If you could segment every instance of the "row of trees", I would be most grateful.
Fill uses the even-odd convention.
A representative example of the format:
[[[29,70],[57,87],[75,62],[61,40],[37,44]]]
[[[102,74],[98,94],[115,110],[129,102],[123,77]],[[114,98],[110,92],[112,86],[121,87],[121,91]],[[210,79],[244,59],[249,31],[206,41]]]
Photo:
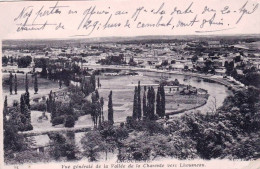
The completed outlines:
[[[28,67],[31,63],[32,62],[32,58],[31,56],[27,56],[19,57],[18,59],[16,58],[11,57],[13,56],[9,57],[3,56],[2,59],[2,63],[3,65],[7,65],[8,63],[8,61],[11,65],[15,62],[17,62],[18,67],[20,68],[24,68]]]
[[[135,87],[134,99],[133,104],[133,112],[132,117],[134,120],[139,119],[137,120],[141,120],[142,114],[142,110],[143,112],[143,117],[146,119],[148,119],[152,120],[156,118],[155,115],[155,101],[156,101],[156,114],[161,118],[163,118],[165,115],[165,94],[164,87],[161,83],[160,86],[158,88],[157,93],[156,100],[155,99],[155,91],[153,87],[148,87],[147,95],[146,93],[146,86],[144,86],[143,99],[143,105],[142,107],[141,98],[141,91],[140,80],[137,87]],[[143,106],[143,110],[142,109]]]
[[[16,73],[13,77],[13,75],[14,74],[10,73],[9,78],[9,89],[11,96],[13,93],[13,89],[15,93],[16,94],[17,94],[17,90],[18,84]],[[38,80],[36,72],[33,76],[34,76],[34,89],[36,95],[38,92]],[[29,91],[29,83],[28,74],[26,74],[25,81],[25,92],[28,93]]]

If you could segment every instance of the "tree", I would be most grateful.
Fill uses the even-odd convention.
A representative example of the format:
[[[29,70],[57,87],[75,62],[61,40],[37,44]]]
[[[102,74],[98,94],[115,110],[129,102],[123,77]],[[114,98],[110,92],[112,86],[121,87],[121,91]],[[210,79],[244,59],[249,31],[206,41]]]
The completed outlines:
[[[100,88],[100,80],[98,76],[98,88]]]
[[[133,112],[132,116],[134,120],[136,120],[138,115],[138,89],[139,88],[135,87],[134,95],[133,108]]]
[[[164,117],[165,115],[165,92],[164,87],[165,86],[161,85],[160,96],[161,94],[161,109],[162,113],[161,111],[161,117]]]
[[[24,68],[28,67],[31,63],[32,61],[32,57],[30,56],[27,56],[23,57],[19,57],[17,63],[19,68]]]
[[[137,100],[138,98],[137,107],[137,117],[140,121],[142,115],[141,102],[141,91],[140,80],[138,83],[138,91]]]
[[[10,73],[9,78],[9,87],[10,93],[12,96],[13,86],[13,77],[12,73]]]
[[[3,65],[7,65],[8,63],[8,58],[5,56],[3,56],[2,59],[2,63]]]
[[[151,92],[150,105],[151,105],[150,109],[151,107],[150,112],[150,119],[154,119],[154,113],[155,109],[154,111],[155,104],[154,106],[155,102],[155,92],[153,87],[151,87]]]
[[[74,127],[75,123],[75,120],[73,116],[71,115],[70,115],[66,117],[64,126],[67,127],[72,128],[70,127]]]
[[[143,116],[146,117],[147,115],[147,111],[146,98],[146,92],[144,89],[143,96]]]
[[[161,103],[161,98],[160,91],[161,87],[159,86],[157,91],[156,106],[156,113],[160,118],[161,116],[162,111],[161,108],[162,108]]]
[[[84,150],[83,155],[90,159],[88,160],[91,161],[97,161],[98,155],[99,157],[99,152],[103,151],[102,150],[102,148],[103,142],[104,142],[102,137],[98,131],[94,130],[94,131],[87,132],[83,138],[81,139],[81,143],[83,147]]]
[[[15,79],[14,86],[15,94],[17,94],[17,77],[15,73]]]
[[[5,117],[8,113],[8,109],[7,96],[5,96],[4,105],[3,112],[3,116],[5,119]]]
[[[59,83],[59,87],[61,90],[62,84],[62,80],[60,78]]]
[[[48,75],[47,70],[47,65],[45,63],[42,67],[42,70],[40,74],[42,78],[47,78],[47,73]]]
[[[27,74],[26,72],[25,85],[25,92],[28,93],[29,89],[29,83]]]
[[[8,155],[11,155],[11,153],[18,152],[25,148],[27,146],[27,142],[26,141],[22,135],[18,134],[18,126],[14,124],[12,120],[8,120],[7,122],[3,124],[4,134],[4,152],[8,152]]]
[[[196,62],[198,59],[197,55],[193,55],[191,59],[192,62]]]
[[[65,156],[65,154],[66,148],[65,150],[66,141],[65,137],[61,134],[55,133],[56,134],[49,135],[50,139],[50,145],[53,145],[49,148],[51,149],[50,153],[54,158],[54,159],[58,160],[61,157]]]
[[[26,102],[25,104],[25,101],[24,94],[22,94],[20,98],[20,111],[23,115],[25,111]]]
[[[108,108],[108,120],[112,125],[114,123],[113,116],[113,110],[112,95],[112,90],[111,90],[109,95]]]
[[[24,95],[24,99],[26,104],[29,110],[30,108],[30,96],[29,92],[26,92]]]
[[[102,121],[104,121],[104,116],[103,112],[104,100],[102,96],[100,99],[101,111]]]
[[[37,94],[38,90],[38,85],[37,74],[35,74],[34,87],[35,94]]]
[[[155,95],[154,89],[153,87],[149,87],[148,89],[147,100],[147,115],[148,119],[153,119],[154,117],[154,111]]]
[[[99,95],[98,90],[95,90],[96,99],[98,100],[99,99]]]

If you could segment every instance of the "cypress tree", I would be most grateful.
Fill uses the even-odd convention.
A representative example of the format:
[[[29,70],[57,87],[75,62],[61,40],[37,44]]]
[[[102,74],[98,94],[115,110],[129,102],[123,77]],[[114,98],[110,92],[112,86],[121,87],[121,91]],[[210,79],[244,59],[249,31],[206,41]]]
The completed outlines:
[[[98,76],[98,88],[100,88],[100,80]]]
[[[91,88],[91,92],[93,92],[96,88],[96,83],[95,76],[93,73],[90,78]]]
[[[15,73],[15,81],[14,86],[15,94],[17,94],[17,77]]]
[[[38,85],[37,74],[35,74],[34,87],[35,94],[37,94],[38,90]]]
[[[42,68],[41,75],[40,73],[41,77],[46,78],[47,78],[47,68],[45,63]]]
[[[110,91],[108,105],[108,121],[113,124],[114,123],[113,118],[113,110],[112,95],[112,91]]]
[[[13,86],[13,76],[11,72],[10,71],[9,80],[9,87],[10,93],[12,96]]]
[[[3,111],[3,113],[4,119],[5,117],[8,113],[8,107],[7,109],[8,105],[7,100],[7,96],[5,96],[4,106]]]
[[[144,89],[143,96],[143,116],[146,117],[147,117],[147,111],[146,98],[146,92]]]
[[[24,114],[26,118],[28,123],[31,124],[31,115],[30,110],[26,104],[25,106],[24,113],[22,114]]]
[[[56,116],[57,116],[57,108],[55,102],[55,100],[53,100],[52,103],[51,116],[51,123]]]
[[[98,90],[95,90],[96,99],[98,100],[99,99],[99,95]]]
[[[62,84],[62,80],[60,78],[59,83],[59,87],[61,90]]]
[[[26,72],[25,86],[25,92],[28,93],[29,88],[28,84],[29,85],[28,81],[28,77]]]
[[[49,97],[47,105],[48,107],[48,112],[50,112],[51,114],[52,110],[53,99],[52,94],[52,89],[49,94]]]
[[[142,112],[141,105],[141,93],[140,80],[138,83],[138,88],[137,103],[137,117],[140,121],[142,114],[141,110]]]
[[[161,108],[162,108],[161,103],[161,93],[160,88],[162,87],[158,87],[157,95],[156,102],[156,113],[160,118],[161,116],[162,111]]]
[[[100,99],[101,109],[102,122],[103,120],[104,122],[104,116],[103,112],[104,100],[102,96]]]
[[[25,104],[26,106],[25,102],[24,95],[23,93],[20,98],[20,111],[23,115],[25,111]]]
[[[137,120],[135,119],[137,119],[138,110],[138,106],[137,108],[138,104],[138,90],[136,86],[135,89],[134,94],[133,109],[133,114],[132,115],[133,119]]]
[[[30,108],[30,96],[29,92],[28,92],[24,94],[24,99],[25,103],[29,110]]]
[[[146,114],[146,119],[150,119],[151,109],[151,91],[150,87],[148,87],[147,98]]]
[[[154,114],[155,110],[154,111],[155,103],[155,92],[153,87],[151,87],[151,106],[150,104],[151,108],[150,106],[151,110],[150,115],[150,119],[153,119],[154,118]]]
[[[165,92],[164,87],[162,84],[160,92],[161,94],[161,117],[163,118],[165,115]]]

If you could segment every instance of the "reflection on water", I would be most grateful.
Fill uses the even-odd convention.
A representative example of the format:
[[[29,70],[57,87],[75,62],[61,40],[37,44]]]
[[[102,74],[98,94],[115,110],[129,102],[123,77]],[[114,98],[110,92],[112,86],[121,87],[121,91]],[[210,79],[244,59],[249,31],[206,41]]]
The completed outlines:
[[[208,107],[213,107],[212,101],[216,100],[216,106],[217,108],[221,106],[225,98],[231,93],[228,88],[223,85],[217,83],[213,83],[205,82],[200,78],[173,74],[153,72],[141,71],[142,76],[111,76],[113,77],[100,76],[100,80],[102,84],[102,88],[99,89],[100,96],[104,97],[105,103],[104,108],[104,112],[105,120],[107,117],[107,104],[109,91],[112,90],[113,92],[114,116],[114,120],[117,122],[125,121],[126,117],[132,115],[133,100],[134,92],[134,86],[137,85],[139,80],[141,81],[141,86],[145,86],[158,85],[161,78],[168,78],[169,80],[173,80],[178,79],[179,82],[186,85],[190,85],[195,87],[204,89],[208,91],[209,97],[208,101],[205,105],[201,107],[196,109],[202,112],[210,111]],[[158,87],[154,86],[155,90]],[[141,92],[143,94],[143,88]]]
[[[216,83],[212,83],[202,81],[204,80],[199,80],[202,78],[187,76],[183,75],[169,74],[165,73],[149,72],[143,72],[143,75],[147,76],[156,77],[160,77],[162,76],[167,77],[170,79],[168,80],[173,80],[178,79],[179,82],[186,85],[190,85],[195,87],[204,89],[208,91],[209,96],[207,104],[195,110],[201,110],[199,111],[204,112],[208,111],[208,107],[211,106],[212,106],[212,101],[215,100],[214,98],[216,98],[216,103],[218,109],[222,104],[225,98],[231,94],[231,93],[226,86]]]

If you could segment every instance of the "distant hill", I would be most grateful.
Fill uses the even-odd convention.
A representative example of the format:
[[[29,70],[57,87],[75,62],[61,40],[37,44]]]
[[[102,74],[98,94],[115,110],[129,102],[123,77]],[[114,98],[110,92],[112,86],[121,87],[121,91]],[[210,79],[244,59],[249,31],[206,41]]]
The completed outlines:
[[[2,42],[3,47],[12,46],[18,46],[22,47],[31,46],[44,46],[48,47],[53,46],[63,46],[76,44],[103,43],[149,43],[153,42],[156,43],[180,41],[204,40],[208,41],[211,40],[243,40],[260,41],[260,34],[253,34],[251,35],[224,35],[226,36],[212,35],[208,36],[204,35],[190,35],[168,36],[148,36],[126,37],[106,37],[94,38],[62,39],[41,39],[19,40],[3,40],[3,44]]]

